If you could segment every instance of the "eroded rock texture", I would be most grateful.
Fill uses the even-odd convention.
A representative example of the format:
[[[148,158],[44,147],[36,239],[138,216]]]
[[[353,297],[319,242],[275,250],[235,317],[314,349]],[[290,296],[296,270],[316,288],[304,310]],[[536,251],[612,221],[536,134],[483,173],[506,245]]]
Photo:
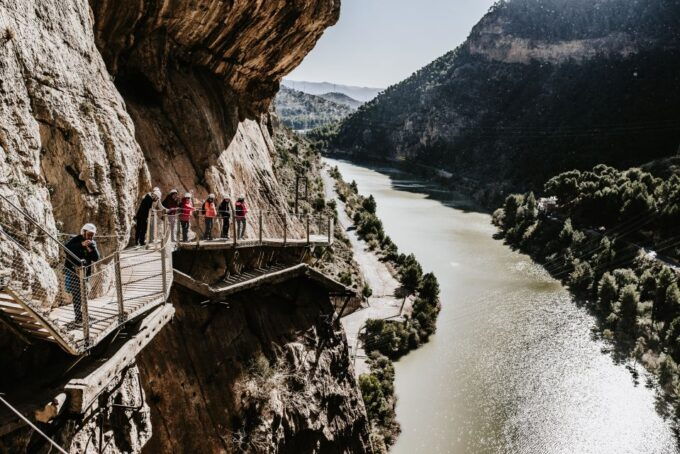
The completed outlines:
[[[252,209],[284,209],[284,201],[271,167],[271,155],[274,151],[267,111],[281,78],[296,66],[313,46],[326,28],[338,19],[340,2],[336,0],[283,1],[205,1],[195,2],[153,1],[139,2],[122,8],[118,1],[91,0],[96,22],[95,32],[97,43],[126,102],[137,129],[136,137],[144,152],[154,183],[167,190],[173,187],[194,192],[202,198],[210,192],[233,195],[246,194]]]
[[[245,293],[230,299],[230,304],[201,307],[200,298],[176,291],[173,296],[178,303],[176,319],[144,350],[138,361],[151,411],[154,435],[145,448],[145,452],[267,452],[290,453],[313,452],[368,452],[368,424],[353,374],[346,340],[339,327],[329,327],[324,321],[333,311],[326,291],[313,282],[301,279],[262,291]]]

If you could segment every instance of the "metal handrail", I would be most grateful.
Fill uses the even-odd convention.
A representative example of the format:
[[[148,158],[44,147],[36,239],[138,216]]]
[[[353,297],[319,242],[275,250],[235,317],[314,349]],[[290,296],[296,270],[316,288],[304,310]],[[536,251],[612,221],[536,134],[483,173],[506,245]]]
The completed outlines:
[[[0,193],[0,198],[1,198],[10,205],[17,210],[36,227],[51,238],[53,240],[68,254],[74,259],[76,260],[76,263],[80,263],[80,259],[71,251],[64,245],[53,235],[40,225],[41,224],[37,221],[20,207],[16,205],[6,197]]]

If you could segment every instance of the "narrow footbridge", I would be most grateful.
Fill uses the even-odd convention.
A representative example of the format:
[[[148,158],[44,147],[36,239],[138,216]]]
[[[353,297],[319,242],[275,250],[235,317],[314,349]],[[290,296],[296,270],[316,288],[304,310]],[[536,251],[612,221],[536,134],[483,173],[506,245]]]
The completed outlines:
[[[277,248],[296,247],[320,247],[332,245],[334,236],[334,218],[329,216],[306,214],[297,215],[289,213],[269,212],[262,212],[248,213],[240,222],[234,217],[224,219],[217,217],[206,223],[206,217],[202,214],[193,217],[186,224],[186,234],[183,233],[181,221],[171,222],[175,227],[171,236],[177,240],[177,249],[204,250],[236,249],[268,246]]]
[[[3,249],[0,261],[0,321],[28,344],[37,340],[53,342],[72,355],[82,355],[118,328],[166,302],[173,279],[172,266],[172,252],[174,246],[162,231],[146,248],[132,248],[116,251],[89,267],[82,266],[68,272],[64,266],[65,257],[71,253],[57,238],[17,207],[24,216],[22,220],[26,227],[20,230],[0,220],[0,235]],[[67,274],[74,283],[68,292],[66,286]],[[77,314],[81,315],[82,322],[76,320]]]

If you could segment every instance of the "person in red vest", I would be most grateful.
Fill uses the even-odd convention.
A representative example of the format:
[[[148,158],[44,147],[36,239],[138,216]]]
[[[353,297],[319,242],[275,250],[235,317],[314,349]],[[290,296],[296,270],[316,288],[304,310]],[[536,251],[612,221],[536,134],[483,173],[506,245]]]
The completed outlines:
[[[182,200],[179,207],[179,217],[182,234],[182,242],[188,242],[188,234],[190,221],[194,210],[191,193],[187,192]]]
[[[246,226],[246,217],[248,210],[245,200],[245,195],[240,195],[237,200],[234,207],[234,212],[236,223],[237,230],[236,234],[238,239],[243,239],[245,234]]]
[[[204,202],[202,206],[202,212],[204,216],[205,221],[205,225],[204,240],[213,240],[212,232],[214,220],[217,215],[217,210],[215,204],[215,195],[211,193],[208,197]]]

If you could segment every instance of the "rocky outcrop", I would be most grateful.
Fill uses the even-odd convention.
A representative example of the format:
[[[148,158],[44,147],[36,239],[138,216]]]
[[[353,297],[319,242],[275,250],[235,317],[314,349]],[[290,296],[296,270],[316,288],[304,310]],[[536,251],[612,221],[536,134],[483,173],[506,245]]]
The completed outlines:
[[[288,197],[273,170],[272,155],[276,153],[268,109],[283,76],[295,67],[339,15],[339,0],[252,0],[175,2],[156,0],[121,2],[98,0],[47,0],[40,2],[0,0],[0,191],[51,233],[76,232],[86,220],[98,224],[101,238],[111,235],[111,250],[128,242],[139,197],[153,186],[191,191],[199,198],[210,192],[235,195],[245,193],[252,209],[286,210]],[[177,322],[156,338],[140,359],[107,390],[93,413],[49,427],[61,444],[75,453],[103,449],[107,452],[139,452],[146,442],[148,452],[217,452],[234,450],[248,440],[264,440],[273,451],[366,452],[367,428],[364,408],[353,378],[345,338],[339,330],[322,331],[318,315],[333,312],[327,294],[311,286],[293,286],[274,295],[251,294],[233,309],[200,307],[187,295],[176,296]],[[29,244],[20,245],[0,234],[1,269],[20,269],[53,293],[59,285],[49,268],[60,267],[58,247],[35,227],[25,222],[12,205],[0,199],[0,226],[27,233]],[[14,372],[2,380],[17,388],[23,379],[40,375],[60,383],[73,372],[65,366],[73,359],[45,345],[27,348],[0,326],[0,345],[9,345],[2,362]],[[3,434],[2,445],[21,452],[33,439],[26,428]],[[258,376],[251,360],[262,357],[279,375]],[[253,379],[273,384],[267,397],[247,391]],[[136,385],[137,366],[146,395]],[[60,365],[41,372],[41,364]],[[43,441],[34,451],[48,451]],[[35,396],[19,395],[16,400],[30,400]],[[299,390],[301,376],[309,381]]]
[[[154,434],[144,452],[274,452],[283,453],[316,452],[368,452],[368,425],[361,397],[356,386],[345,337],[338,325],[329,325],[326,321],[334,313],[326,290],[311,282],[303,279],[273,286],[268,292],[242,293],[230,299],[228,305],[199,305],[202,298],[178,291],[173,295],[178,311],[174,322],[162,332],[137,359],[151,410]]]

